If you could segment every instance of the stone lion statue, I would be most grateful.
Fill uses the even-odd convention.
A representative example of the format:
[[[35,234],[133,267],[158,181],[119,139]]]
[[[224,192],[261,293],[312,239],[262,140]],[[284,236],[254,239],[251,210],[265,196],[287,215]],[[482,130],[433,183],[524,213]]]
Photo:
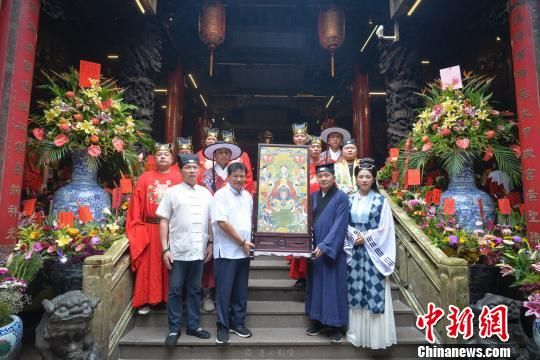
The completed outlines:
[[[79,360],[100,360],[105,358],[100,348],[94,342],[91,332],[91,322],[94,310],[98,304],[100,300],[91,299],[79,290],[70,291],[58,296],[51,300],[43,300],[42,305],[46,310],[36,330],[36,347],[44,360],[58,360],[62,359]]]

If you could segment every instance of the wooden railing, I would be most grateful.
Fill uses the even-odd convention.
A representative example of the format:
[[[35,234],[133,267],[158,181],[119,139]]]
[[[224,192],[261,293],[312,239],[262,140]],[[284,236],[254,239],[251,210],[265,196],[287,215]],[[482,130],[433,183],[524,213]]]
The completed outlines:
[[[394,216],[397,247],[397,263],[394,278],[406,300],[418,316],[426,313],[430,302],[443,309],[447,315],[449,305],[457,306],[461,310],[469,305],[469,279],[467,262],[460,258],[449,257],[441,250],[433,245],[428,237],[408,215],[396,203],[389,201]],[[447,344],[456,342],[456,340],[447,337],[445,327],[447,325],[445,317],[438,324],[436,328],[436,334],[438,341]],[[388,193],[381,191],[389,199]]]
[[[103,255],[92,256],[85,259],[83,267],[83,292],[87,295],[101,300],[94,313],[92,328],[94,338],[101,348],[108,359],[116,358],[117,344],[133,316],[132,302],[133,292],[133,275],[129,268],[130,262],[128,239],[124,237],[113,244],[109,250]]]

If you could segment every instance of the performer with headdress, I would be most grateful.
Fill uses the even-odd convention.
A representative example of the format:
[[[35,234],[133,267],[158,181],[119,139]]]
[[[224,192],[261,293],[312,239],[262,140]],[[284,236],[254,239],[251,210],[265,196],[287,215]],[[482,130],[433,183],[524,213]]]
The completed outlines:
[[[183,154],[193,154],[192,139],[191,137],[183,138],[185,137],[178,137],[176,141],[176,152],[177,156],[179,156]],[[181,174],[179,163],[174,163],[172,166],[173,171],[177,171]]]
[[[292,126],[293,138],[293,143],[296,145],[307,145],[309,142],[310,138],[308,134],[308,127],[306,122],[305,122],[301,124],[295,123],[294,122]]]
[[[316,174],[316,166],[320,165],[324,162],[321,161],[322,146],[322,142],[321,138],[313,135],[311,135],[310,138],[309,148],[310,164],[310,172],[309,170],[310,178],[310,193],[316,192],[320,189],[317,181]]]
[[[354,176],[354,168],[359,165],[359,160],[357,157],[357,147],[354,139],[344,140],[341,155],[341,159],[335,163],[336,181],[338,188],[348,194],[354,193],[357,189],[356,180]]]
[[[201,169],[200,170],[201,174],[212,167],[212,161],[206,158],[203,153],[203,149],[217,142],[218,140],[219,132],[220,132],[218,128],[212,128],[204,127],[205,136],[203,148],[197,152]]]
[[[255,192],[255,187],[252,170],[251,162],[248,154],[244,150],[240,157],[236,159],[232,159],[231,162],[241,162],[246,166],[247,170],[246,178],[244,186],[244,189],[253,195]],[[222,130],[221,135],[222,141],[233,144],[237,145],[235,138],[234,132],[231,128],[231,130]]]
[[[135,274],[135,280],[133,301],[132,306],[139,309],[139,314],[147,314],[151,311],[149,305],[158,304],[167,300],[167,272],[163,264],[159,231],[160,218],[155,213],[166,189],[182,182],[179,172],[171,170],[174,153],[172,144],[161,144],[157,143],[154,150],[155,164],[156,169],[144,172],[137,180],[131,199],[126,221],[126,230],[130,245],[131,267]]]
[[[388,200],[378,192],[376,181],[377,172],[373,159],[362,159],[354,171],[355,178],[357,182],[358,190],[349,197],[350,221],[348,229],[348,241],[352,254],[348,268],[349,329],[347,333],[348,340],[355,346],[369,347],[374,349],[385,348],[396,343],[396,335],[389,277],[394,271],[396,256],[396,247],[394,225],[392,213]]]
[[[344,141],[351,139],[350,133],[346,130],[342,128],[338,127],[333,127],[325,129],[321,133],[321,139],[328,145],[328,149],[321,154],[321,162],[328,163],[332,162],[333,163],[341,159],[341,147]]]
[[[213,194],[218,190],[227,185],[228,167],[232,160],[239,158],[242,152],[239,146],[235,144],[221,141],[219,141],[205,148],[203,152],[204,156],[212,162],[214,166],[204,172],[203,176],[199,178],[199,184],[207,188]],[[203,294],[204,298],[202,304],[202,309],[207,312],[211,312],[215,310],[215,306],[212,299],[211,289],[215,287],[214,281],[213,262],[205,263],[203,272],[202,281]]]
[[[297,280],[294,286],[300,288],[304,288],[306,284],[307,272],[307,260],[303,257],[286,256],[286,260],[290,262],[289,277]],[[318,158],[322,149],[321,147],[320,138],[316,138],[308,135],[308,127],[306,122],[299,124],[294,122],[292,126],[293,142],[296,145],[306,145],[313,141],[318,145],[319,150],[317,155],[317,145],[314,146],[315,150],[314,154],[318,162]],[[318,190],[318,186],[315,174],[315,166],[312,157],[311,144],[309,152],[310,156],[310,184],[309,189],[310,193]],[[313,179],[314,185],[312,182]]]
[[[347,277],[347,265],[344,244],[349,218],[348,195],[336,188],[334,174],[334,164],[323,164],[316,167],[317,178],[321,190],[311,196],[313,216],[313,241],[315,260],[310,264],[307,285],[307,294],[305,308],[306,314],[312,322],[306,333],[310,336],[318,335],[323,328],[330,328],[329,340],[334,343],[341,342],[343,337],[342,328],[348,326]]]

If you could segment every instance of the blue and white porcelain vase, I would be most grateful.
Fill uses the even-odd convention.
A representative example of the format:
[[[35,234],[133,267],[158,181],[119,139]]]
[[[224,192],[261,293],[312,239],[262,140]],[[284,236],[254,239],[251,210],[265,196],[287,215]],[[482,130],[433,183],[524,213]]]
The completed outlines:
[[[493,201],[490,195],[476,187],[473,167],[473,163],[467,163],[460,174],[450,177],[449,187],[441,196],[441,204],[443,204],[445,198],[453,198],[455,202],[455,215],[457,223],[464,229],[472,231],[481,227],[475,224],[480,221],[485,224],[490,220],[495,220],[495,210]],[[480,209],[478,199],[482,200],[484,220],[481,218]]]
[[[92,213],[94,220],[99,221],[104,218],[103,209],[110,208],[111,204],[110,196],[97,184],[97,169],[90,169],[88,166],[88,155],[87,150],[76,150],[71,152],[72,164],[73,171],[70,183],[57,190],[54,195],[53,200],[53,211],[71,211],[77,216],[79,205],[88,205]]]
[[[536,318],[533,323],[532,334],[533,334],[533,338],[538,349],[540,350],[540,318]]]
[[[20,354],[22,346],[23,325],[22,321],[19,317],[15,315],[11,315],[12,322],[0,328],[0,360],[12,360],[19,359]]]

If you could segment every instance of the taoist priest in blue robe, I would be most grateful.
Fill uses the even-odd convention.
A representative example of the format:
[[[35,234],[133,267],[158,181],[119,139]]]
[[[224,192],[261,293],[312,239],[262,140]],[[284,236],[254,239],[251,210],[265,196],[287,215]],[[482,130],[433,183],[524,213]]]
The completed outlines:
[[[336,187],[334,173],[334,164],[326,164],[316,167],[317,180],[321,190],[312,194],[313,224],[313,243],[315,258],[309,266],[308,273],[307,299],[305,309],[307,315],[312,322],[306,333],[311,336],[317,335],[324,329],[328,330],[329,341],[336,343],[342,342],[343,336],[343,328],[348,325],[347,265],[344,244],[349,218],[348,196]]]

